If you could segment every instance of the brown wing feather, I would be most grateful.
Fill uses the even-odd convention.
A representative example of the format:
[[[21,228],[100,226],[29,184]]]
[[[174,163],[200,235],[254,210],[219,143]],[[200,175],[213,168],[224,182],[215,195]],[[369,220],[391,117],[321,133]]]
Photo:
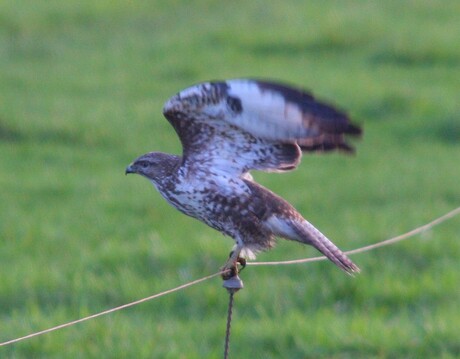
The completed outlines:
[[[164,114],[175,129],[182,143],[184,157],[198,163],[207,163],[215,168],[240,175],[252,169],[271,171],[287,171],[295,168],[300,161],[301,151],[328,151],[334,149],[340,149],[346,152],[352,152],[353,148],[346,140],[346,136],[359,136],[362,130],[350,121],[347,115],[331,106],[318,101],[307,92],[274,82],[251,80],[231,80],[223,82],[212,82],[199,84],[178,93],[165,104]]]
[[[351,122],[347,114],[340,110],[332,106],[316,100],[312,94],[306,91],[298,89],[279,83],[263,81],[256,82],[263,91],[275,91],[281,94],[287,102],[294,103],[298,105],[304,117],[311,122],[310,127],[317,127],[318,134],[298,139],[297,142],[303,151],[313,151],[320,152],[338,149],[347,152],[354,152],[354,148],[346,141],[346,136],[355,137],[360,137],[362,134],[362,129]]]

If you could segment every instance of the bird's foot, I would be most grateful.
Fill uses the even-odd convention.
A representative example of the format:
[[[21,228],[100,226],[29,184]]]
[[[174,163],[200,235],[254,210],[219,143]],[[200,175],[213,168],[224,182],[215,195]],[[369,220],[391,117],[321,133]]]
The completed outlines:
[[[233,251],[229,254],[229,258],[225,264],[221,269],[223,273],[222,274],[222,278],[225,280],[238,276],[238,273],[246,267],[246,259],[242,257],[239,256],[239,252]]]
[[[245,268],[246,264],[246,260],[239,256],[240,251],[231,251],[229,258],[223,268],[221,269],[222,271],[223,287],[227,289],[231,295],[244,287],[243,282],[238,275],[241,270]]]

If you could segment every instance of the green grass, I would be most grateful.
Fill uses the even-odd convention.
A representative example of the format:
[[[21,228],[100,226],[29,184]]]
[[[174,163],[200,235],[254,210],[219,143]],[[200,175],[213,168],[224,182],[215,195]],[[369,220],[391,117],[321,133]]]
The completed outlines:
[[[181,148],[174,132],[160,113],[165,100],[180,89],[201,81],[249,76],[278,79],[312,89],[317,96],[344,107],[366,130],[356,156],[305,156],[299,170],[285,175],[254,174],[258,180],[287,199],[343,249],[352,249],[394,236],[427,222],[460,204],[460,104],[459,1],[321,1],[231,1],[5,1],[0,4],[0,342],[18,337],[147,296],[217,271],[232,245],[229,239],[170,208],[148,182],[139,177],[124,177],[124,167],[137,156],[151,150],[179,153]],[[236,295],[230,357],[257,358],[459,358],[460,294],[459,247],[460,218],[456,218],[418,237],[402,243],[353,257],[363,272],[352,279],[327,262],[281,267],[250,267],[242,273],[246,288]],[[69,328],[0,348],[1,358],[197,358],[222,356],[228,297],[218,278],[172,295]],[[260,260],[289,259],[317,255],[313,249],[282,241],[275,250],[258,256]]]

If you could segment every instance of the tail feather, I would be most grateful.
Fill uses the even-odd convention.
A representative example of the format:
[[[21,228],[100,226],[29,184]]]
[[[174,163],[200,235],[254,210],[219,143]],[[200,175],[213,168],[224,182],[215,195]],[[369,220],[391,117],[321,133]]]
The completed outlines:
[[[290,238],[313,246],[317,249],[340,268],[349,274],[356,273],[360,271],[359,267],[352,262],[341,250],[308,221],[304,220],[305,221],[290,221],[291,226],[297,235],[297,238]]]

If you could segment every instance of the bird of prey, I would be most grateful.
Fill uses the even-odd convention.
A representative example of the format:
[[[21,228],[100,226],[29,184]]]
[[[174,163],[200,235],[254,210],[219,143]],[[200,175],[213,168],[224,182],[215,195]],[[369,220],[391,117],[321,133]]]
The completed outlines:
[[[126,168],[126,173],[137,173],[149,179],[164,198],[178,210],[233,238],[236,243],[224,268],[232,269],[241,258],[254,259],[257,252],[273,248],[276,236],[313,246],[344,271],[350,274],[359,271],[358,267],[327,238],[285,200],[253,180],[250,171],[285,172],[295,169],[299,164],[303,152],[338,150],[353,152],[353,148],[346,140],[346,136],[360,136],[361,128],[350,121],[346,114],[316,99],[308,92],[275,82],[246,79],[229,80],[201,83],[181,91],[167,101],[163,110],[164,115],[176,131],[183,146],[182,156],[157,152],[150,152],[139,157]]]

